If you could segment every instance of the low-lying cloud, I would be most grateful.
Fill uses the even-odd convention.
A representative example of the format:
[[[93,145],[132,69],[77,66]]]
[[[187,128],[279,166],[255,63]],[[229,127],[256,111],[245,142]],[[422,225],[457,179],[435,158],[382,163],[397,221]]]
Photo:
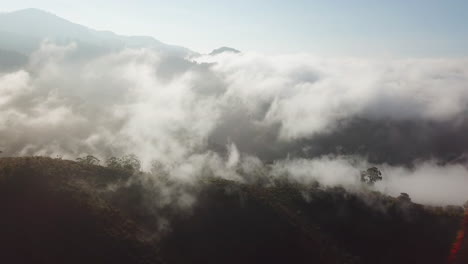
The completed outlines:
[[[417,201],[432,203],[461,203],[468,198],[468,184],[467,162],[463,155],[468,147],[468,59],[391,59],[321,58],[306,54],[273,56],[249,53],[223,53],[213,56],[203,56],[190,60],[163,54],[147,49],[128,49],[83,60],[75,59],[80,47],[75,44],[63,46],[45,41],[39,50],[30,55],[27,65],[18,70],[0,73],[0,151],[11,156],[36,155],[61,156],[72,159],[89,153],[102,158],[132,153],[140,157],[144,170],[149,170],[153,161],[158,161],[176,178],[188,180],[206,172],[207,167],[217,176],[240,180],[239,167],[245,172],[254,171],[274,161],[273,168],[287,170],[299,180],[316,179],[326,185],[347,185],[355,183],[357,173],[371,163],[383,168],[387,177],[376,187],[389,193],[408,192]]]
[[[383,175],[383,180],[376,183],[375,189],[396,197],[401,193],[409,193],[413,201],[427,204],[444,205],[454,204],[461,205],[467,199],[468,191],[468,168],[460,164],[450,164],[442,165],[432,159],[424,162],[417,163],[411,168],[400,166],[393,166],[386,164],[382,164],[378,165]],[[360,173],[362,169],[370,167],[375,165],[367,162],[364,158],[356,156],[322,156],[322,157],[311,159],[304,159],[284,160],[274,164],[272,172],[275,175],[286,175],[292,180],[301,183],[309,184],[316,181],[325,186],[334,186],[341,185],[353,191],[359,191],[363,188],[360,179]]]

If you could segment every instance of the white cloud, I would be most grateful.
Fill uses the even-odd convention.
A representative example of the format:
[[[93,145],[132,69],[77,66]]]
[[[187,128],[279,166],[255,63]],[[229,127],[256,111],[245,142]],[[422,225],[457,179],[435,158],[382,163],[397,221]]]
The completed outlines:
[[[318,58],[306,54],[273,56],[247,53],[200,57],[194,62],[166,56],[146,49],[126,50],[83,60],[73,59],[74,54],[79,51],[77,45],[59,46],[45,41],[41,48],[32,55],[28,66],[16,72],[0,74],[0,147],[8,155],[60,155],[71,158],[88,153],[104,158],[114,155],[134,153],[142,160],[143,168],[149,169],[152,160],[161,161],[176,178],[185,179],[201,174],[207,168],[220,177],[240,179],[237,169],[253,172],[264,165],[254,154],[263,150],[281,149],[289,142],[312,138],[319,133],[330,133],[341,128],[341,122],[358,117],[374,120],[397,120],[443,122],[465,122],[468,109],[468,59],[437,59],[377,60],[350,58]],[[429,202],[440,200],[457,203],[462,199],[467,176],[461,167],[429,165],[413,170],[396,167],[385,168],[392,175],[386,183],[387,191],[392,193],[407,190],[416,199]],[[356,184],[356,176],[363,165],[356,166],[346,159],[325,157],[309,160],[295,159],[276,163],[301,179],[317,178],[326,185]],[[228,142],[217,142],[224,137],[232,141],[227,161],[220,152]],[[430,194],[421,182],[426,180],[428,186],[437,185],[439,191]],[[242,148],[254,149],[249,155],[241,155]],[[454,175],[442,179],[435,175]]]

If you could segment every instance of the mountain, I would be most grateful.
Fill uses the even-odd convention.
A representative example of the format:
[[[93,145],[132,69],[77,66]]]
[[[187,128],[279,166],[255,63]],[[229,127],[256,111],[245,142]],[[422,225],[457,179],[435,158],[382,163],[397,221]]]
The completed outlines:
[[[126,36],[118,35],[112,32],[95,30],[66,20],[55,15],[38,9],[26,9],[8,13],[0,13],[0,49],[16,51],[24,54],[28,54],[37,49],[43,40],[52,40],[63,45],[72,42],[89,49],[101,51],[117,50],[125,48],[149,48],[172,55],[185,57],[197,54],[187,48],[165,44],[151,37],[145,36]]]
[[[27,63],[27,56],[24,55],[17,52],[5,50],[0,50],[0,72],[5,72],[17,70],[19,69]]]
[[[374,192],[353,194],[340,187],[326,188],[318,185],[306,186],[278,181],[274,185],[246,184],[214,178],[203,178],[198,183],[185,186],[164,178],[157,181],[138,181],[146,175],[123,169],[105,167],[65,160],[40,157],[0,158],[0,259],[6,263],[337,263],[445,263],[463,218],[463,209],[456,207],[428,207],[412,203],[407,199],[393,198]],[[190,193],[195,195],[195,201],[191,206],[182,208],[176,206],[187,199]],[[466,242],[458,235],[461,246],[466,248]],[[458,263],[465,263],[456,256]]]
[[[240,53],[240,51],[233,48],[227,47],[221,47],[219,48],[214,50],[208,55],[217,55],[223,53]]]

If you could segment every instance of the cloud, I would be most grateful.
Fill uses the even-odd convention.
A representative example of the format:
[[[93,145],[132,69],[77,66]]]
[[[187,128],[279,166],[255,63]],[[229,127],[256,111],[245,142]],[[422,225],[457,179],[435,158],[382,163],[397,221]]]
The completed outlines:
[[[316,181],[325,186],[334,186],[338,185],[349,186],[347,187],[358,185],[359,183],[360,168],[365,168],[366,166],[362,164],[352,164],[358,162],[342,156],[324,156],[313,159],[303,159],[285,160],[275,163],[273,169],[273,175],[286,175],[290,178],[301,183],[309,184]]]
[[[468,168],[459,164],[441,165],[434,161],[427,161],[416,165],[413,169],[397,166],[386,166],[382,169],[387,176],[385,181],[378,186],[379,189],[392,195],[397,195],[402,192],[409,193],[414,201],[427,204],[451,204],[462,205],[468,198]]]
[[[462,205],[468,198],[468,167],[458,164],[441,165],[434,159],[414,164],[414,166],[410,168],[402,166],[393,166],[386,164],[376,165],[381,169],[383,176],[383,180],[376,183],[375,188],[382,192],[396,197],[403,192],[410,194],[413,201],[426,204],[443,205]],[[353,191],[360,191],[363,187],[360,181],[360,172],[375,165],[368,162],[363,157],[355,156],[332,156],[328,155],[312,159],[303,159],[285,160],[275,163],[272,170],[273,175],[286,175],[289,179],[300,183],[309,184],[316,181],[322,185],[330,187],[339,185],[347,188]]]
[[[432,197],[458,203],[464,190],[454,183],[465,183],[466,159],[460,158],[468,148],[468,110],[468,59],[396,59],[320,58],[305,54],[268,56],[252,53],[222,53],[218,55],[199,57],[191,61],[146,49],[128,49],[89,57],[81,60],[75,58],[82,52],[80,45],[61,46],[45,41],[40,48],[30,56],[28,64],[18,71],[0,73],[0,148],[7,155],[58,155],[73,159],[84,154],[93,154],[102,159],[132,153],[139,157],[146,171],[156,159],[175,177],[186,181],[207,171],[220,177],[244,180],[246,172],[255,172],[274,160],[276,165],[302,179],[315,178],[328,185],[354,184],[357,172],[367,163],[391,164],[387,191],[393,193],[405,189],[394,182],[407,182],[415,198],[425,202],[424,190],[416,187],[427,176],[427,184],[437,184],[444,187]],[[438,178],[439,174],[453,173],[453,186]],[[419,160],[433,165],[419,166],[417,170],[409,170],[408,166]],[[342,155],[363,157],[361,163],[351,163]],[[435,165],[429,162],[436,158],[446,165]]]
[[[270,57],[254,54],[230,55],[204,58],[204,61],[215,62],[214,70],[226,75],[230,96],[241,98],[251,112],[262,111],[262,121],[273,123],[278,121],[281,125],[280,138],[287,140],[296,139],[335,129],[339,121],[356,116],[378,120],[386,118],[398,120],[407,120],[420,119],[434,121],[450,120],[466,113],[468,98],[467,86],[468,72],[468,59],[415,59],[382,61],[367,59],[321,59],[306,55],[296,56],[278,56]],[[270,105],[268,109],[261,109],[264,104]]]

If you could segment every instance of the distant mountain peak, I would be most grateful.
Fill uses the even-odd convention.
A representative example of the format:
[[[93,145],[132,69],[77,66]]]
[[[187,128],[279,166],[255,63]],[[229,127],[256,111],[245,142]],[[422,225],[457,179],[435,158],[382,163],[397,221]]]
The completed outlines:
[[[24,8],[26,9],[22,9],[9,12],[10,13],[23,13],[27,12],[30,13],[34,12],[35,13],[39,13],[51,15],[52,13],[41,9],[35,8]]]
[[[221,47],[219,48],[214,50],[208,55],[217,55],[223,53],[238,53],[242,52],[238,50],[230,47]]]
[[[14,11],[2,13],[2,15],[14,16],[16,17],[20,16],[21,17],[25,16],[29,18],[30,19],[51,19],[58,20],[63,22],[64,21],[71,23],[65,19],[62,18],[58,16],[53,13],[40,9],[36,8],[25,8],[27,9],[22,9]]]
[[[0,49],[16,51],[28,55],[40,46],[41,41],[46,39],[63,44],[69,42],[78,42],[83,44],[87,49],[102,50],[116,50],[124,48],[148,48],[164,52],[168,54],[185,57],[199,54],[183,47],[163,43],[153,37],[147,36],[129,36],[119,35],[109,31],[96,30],[67,20],[47,11],[34,8],[29,8],[10,12],[0,13]]]

